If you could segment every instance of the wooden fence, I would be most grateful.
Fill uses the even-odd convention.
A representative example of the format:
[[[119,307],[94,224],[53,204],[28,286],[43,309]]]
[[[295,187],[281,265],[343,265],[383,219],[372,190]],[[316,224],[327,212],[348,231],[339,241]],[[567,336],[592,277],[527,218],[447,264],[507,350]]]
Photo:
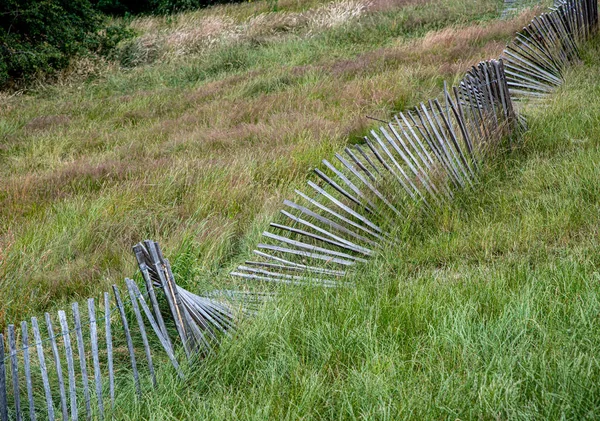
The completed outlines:
[[[294,200],[286,200],[278,218],[263,235],[263,240],[254,251],[256,258],[238,267],[232,276],[276,286],[283,284],[331,287],[350,286],[343,276],[387,244],[395,242],[393,228],[419,212],[428,213],[452,200],[457,191],[476,184],[481,164],[500,143],[511,139],[526,123],[517,108],[519,101],[544,97],[561,85],[565,68],[579,60],[580,45],[596,31],[598,23],[598,3],[592,0],[557,1],[551,12],[537,17],[514,38],[498,60],[490,60],[473,67],[455,87],[445,88],[441,96],[395,116],[392,120],[366,136],[362,144],[349,146],[330,160],[324,160],[305,191],[297,190]],[[236,317],[254,312],[256,305],[273,295],[268,292],[217,291],[205,296],[196,295],[177,285],[169,263],[155,242],[146,241],[133,247],[143,279],[141,290],[134,281],[126,278],[124,290],[114,285],[111,293],[105,292],[100,303],[90,297],[83,312],[75,302],[69,311],[60,310],[55,317],[46,312],[43,323],[35,317],[0,334],[0,421],[31,419],[102,419],[112,416],[117,392],[123,381],[131,382],[137,394],[156,385],[155,363],[167,363],[173,366],[173,375],[182,377],[181,360],[190,360],[209,352],[220,338],[234,330]]]
[[[317,284],[327,287],[342,285],[345,274],[387,243],[394,241],[391,230],[411,215],[416,205],[424,212],[428,212],[452,199],[455,191],[473,185],[476,181],[479,167],[490,151],[526,124],[515,108],[515,101],[547,96],[562,83],[564,70],[579,59],[579,47],[597,27],[597,2],[589,0],[560,1],[551,12],[534,18],[505,49],[500,59],[483,62],[472,68],[458,84],[450,90],[445,88],[442,96],[395,116],[392,121],[371,132],[361,144],[347,147],[332,160],[322,160],[323,167],[315,170],[315,177],[304,191],[296,190],[296,198],[285,201],[280,217],[263,234],[263,240],[254,251],[256,258],[238,267],[233,276],[278,284]]]

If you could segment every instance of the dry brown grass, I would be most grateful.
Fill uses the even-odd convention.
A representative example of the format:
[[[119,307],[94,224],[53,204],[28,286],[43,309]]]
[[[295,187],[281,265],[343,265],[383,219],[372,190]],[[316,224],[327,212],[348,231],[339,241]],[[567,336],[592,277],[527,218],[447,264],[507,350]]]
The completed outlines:
[[[295,12],[291,11],[265,12],[251,16],[240,22],[225,14],[207,13],[185,13],[170,19],[151,17],[136,18],[130,26],[142,34],[134,40],[127,43],[125,52],[120,53],[128,57],[128,65],[135,66],[159,61],[163,62],[192,54],[201,54],[215,47],[252,40],[263,40],[267,38],[289,34],[309,36],[322,30],[340,26],[358,18],[374,5],[368,0],[337,0],[303,11]],[[384,7],[398,7],[395,3],[385,4],[380,2],[375,9],[380,10]]]

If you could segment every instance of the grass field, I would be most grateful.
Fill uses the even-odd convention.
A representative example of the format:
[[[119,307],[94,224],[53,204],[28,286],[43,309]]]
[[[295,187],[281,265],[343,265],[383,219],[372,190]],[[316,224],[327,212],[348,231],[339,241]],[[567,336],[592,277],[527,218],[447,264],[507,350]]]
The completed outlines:
[[[131,404],[131,393],[123,396],[119,417],[125,419],[297,420],[502,419],[597,419],[600,415],[600,369],[597,352],[600,346],[600,240],[600,41],[596,40],[586,48],[584,63],[566,74],[566,84],[548,101],[525,109],[531,127],[517,147],[499,154],[484,170],[482,182],[424,225],[399,227],[400,245],[386,250],[353,276],[357,289],[291,289],[231,339],[223,342],[217,354],[197,364],[183,384],[175,382],[169,369],[162,372],[162,385],[137,404]]]
[[[53,84],[42,84],[25,93],[3,93],[0,118],[0,326],[98,294],[136,271],[130,246],[146,237],[158,240],[172,259],[178,281],[196,293],[229,282],[227,272],[244,258],[280,204],[322,158],[357,140],[373,125],[366,115],[382,119],[437,94],[443,81],[453,82],[480,59],[497,57],[505,44],[537,11],[529,10],[508,20],[498,21],[500,2],[489,0],[299,2],[283,0],[218,6],[169,18],[137,18],[128,23],[138,34],[121,46],[111,63],[92,58],[79,60]],[[290,288],[218,347],[218,351],[186,369],[186,381],[178,382],[167,364],[158,364],[159,386],[136,401],[129,377],[120,377],[115,419],[209,420],[592,419],[600,418],[600,368],[596,352],[600,347],[600,39],[586,45],[583,63],[567,71],[565,84],[548,101],[524,106],[530,128],[513,148],[498,152],[482,169],[482,182],[418,225],[409,220],[397,229],[399,244],[382,252],[349,277],[358,287],[331,290]]]
[[[21,95],[3,93],[0,116],[0,327],[65,303],[95,295],[136,272],[130,247],[146,237],[159,241],[174,260],[182,281],[198,292],[227,281],[227,271],[243,258],[260,230],[296,184],[302,183],[313,166],[348,142],[356,141],[372,124],[367,115],[383,119],[438,92],[444,79],[450,82],[479,60],[497,56],[507,41],[534,14],[533,10],[507,21],[497,21],[501,2],[494,0],[444,0],[437,2],[378,0],[369,3],[351,0],[336,2],[257,2],[216,7],[169,18],[138,18],[128,23],[139,35],[121,46],[114,62],[79,60],[54,84],[41,85]]]

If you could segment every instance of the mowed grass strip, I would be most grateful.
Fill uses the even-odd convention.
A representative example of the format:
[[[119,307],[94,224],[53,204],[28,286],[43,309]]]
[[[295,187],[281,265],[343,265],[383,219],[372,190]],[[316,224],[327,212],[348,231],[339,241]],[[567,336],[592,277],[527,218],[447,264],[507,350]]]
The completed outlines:
[[[354,276],[357,289],[288,289],[256,318],[243,325],[235,337],[224,341],[216,354],[196,364],[183,385],[177,382],[168,368],[161,371],[163,384],[136,405],[125,397],[118,406],[120,419],[298,420],[497,419],[597,419],[600,415],[600,370],[597,354],[600,344],[600,239],[600,43],[597,38],[585,51],[584,64],[567,72],[565,85],[549,100],[526,109],[530,127],[521,142],[489,161],[480,184],[423,225],[398,227],[401,244],[382,253]]]
[[[258,233],[286,197],[324,157],[330,157],[346,143],[359,140],[373,122],[366,119],[366,115],[383,118],[438,93],[443,80],[451,81],[479,60],[497,56],[508,39],[533,15],[532,11],[509,21],[490,20],[500,4],[494,1],[445,0],[437,5],[394,3],[382,10],[371,10],[358,19],[305,36],[286,36],[273,42],[224,45],[204,55],[111,72],[86,83],[51,86],[28,95],[7,97],[0,112],[0,294],[3,298],[0,326],[69,301],[93,296],[136,271],[130,247],[146,237],[159,241],[182,273],[180,281],[199,292],[211,285],[223,285],[225,273],[255,244]]]

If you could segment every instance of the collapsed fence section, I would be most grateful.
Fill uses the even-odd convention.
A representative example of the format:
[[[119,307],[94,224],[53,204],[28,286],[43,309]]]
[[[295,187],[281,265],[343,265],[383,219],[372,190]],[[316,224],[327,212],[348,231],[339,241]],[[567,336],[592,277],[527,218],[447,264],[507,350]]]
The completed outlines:
[[[236,277],[272,284],[315,285],[330,287],[348,285],[343,277],[358,264],[363,263],[386,243],[395,242],[392,229],[414,215],[415,206],[421,212],[428,213],[452,199],[456,191],[470,187],[476,182],[481,164],[503,139],[512,137],[526,122],[515,110],[515,99],[545,96],[562,84],[564,71],[571,64],[579,60],[579,46],[597,29],[598,17],[597,1],[593,0],[559,0],[552,12],[533,19],[506,48],[500,59],[483,62],[472,68],[450,93],[445,87],[441,98],[432,100],[397,115],[386,125],[371,131],[362,144],[348,146],[332,160],[323,160],[307,190],[297,190],[295,199],[285,201],[279,216],[263,234],[262,240],[253,252],[256,258],[245,262],[231,274]]]
[[[263,232],[263,240],[254,251],[257,258],[239,266],[232,276],[274,283],[297,284],[317,284],[327,287],[345,285],[342,279],[349,269],[364,262],[384,244],[395,241],[392,228],[410,216],[411,205],[417,203],[425,214],[452,199],[455,190],[471,186],[476,182],[478,169],[488,151],[517,129],[519,122],[513,108],[502,60],[490,60],[472,68],[458,85],[449,92],[446,88],[441,99],[435,99],[395,116],[393,121],[366,136],[363,144],[346,147],[343,152],[336,154],[334,161],[323,160],[323,167],[315,170],[316,179],[308,182],[308,191],[296,190],[296,200],[286,200],[279,220],[270,224],[270,230]]]
[[[529,25],[522,29],[507,46],[502,54],[502,59],[505,63],[508,87],[511,97],[515,100],[542,98],[551,93],[563,83],[565,70],[571,65],[580,61],[580,44],[588,39],[597,30],[598,20],[598,5],[597,0],[557,0],[551,13],[545,13],[534,18]]]

